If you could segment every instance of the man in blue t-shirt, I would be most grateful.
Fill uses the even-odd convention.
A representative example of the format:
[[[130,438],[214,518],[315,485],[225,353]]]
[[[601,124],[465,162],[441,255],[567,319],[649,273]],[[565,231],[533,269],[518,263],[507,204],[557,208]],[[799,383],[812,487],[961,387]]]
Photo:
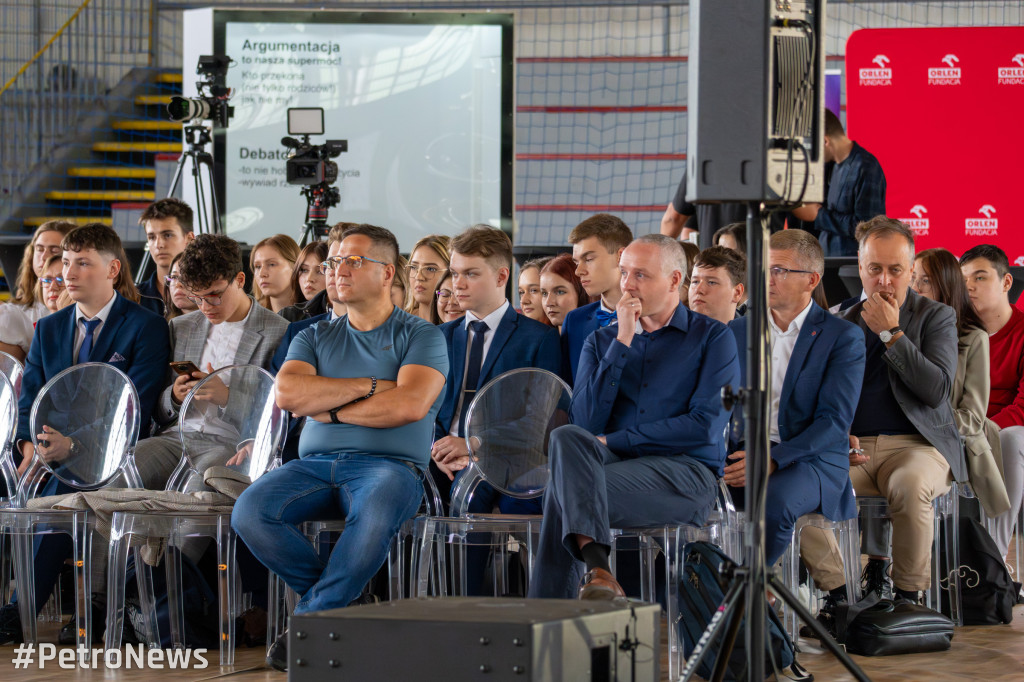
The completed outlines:
[[[348,309],[347,316],[332,323],[320,323],[301,332],[292,343],[276,384],[278,406],[308,419],[299,441],[299,458],[259,478],[237,499],[231,524],[256,557],[300,595],[295,614],[347,606],[382,565],[390,543],[402,523],[415,514],[422,497],[423,474],[429,459],[432,431],[448,369],[447,347],[441,332],[432,325],[395,307],[389,297],[398,257],[398,243],[391,231],[364,223],[345,231],[339,255],[329,259],[328,275]],[[347,525],[325,566],[300,527],[305,521],[344,519]],[[281,671],[287,666],[285,632],[270,650],[267,663]]]

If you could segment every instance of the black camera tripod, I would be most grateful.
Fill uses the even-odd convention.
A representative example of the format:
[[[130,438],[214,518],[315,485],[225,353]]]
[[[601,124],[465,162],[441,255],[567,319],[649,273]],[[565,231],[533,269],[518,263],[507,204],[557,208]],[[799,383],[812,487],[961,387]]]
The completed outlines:
[[[190,161],[196,199],[194,231],[197,234],[218,234],[222,231],[220,207],[218,203],[213,170],[213,156],[206,148],[212,140],[211,131],[205,125],[185,125],[183,130],[188,149],[179,156],[171,184],[166,197],[173,197],[180,187],[186,163]],[[144,275],[150,263],[151,256],[147,242],[136,278],[137,286],[144,281]],[[207,204],[207,194],[210,200],[209,208]]]

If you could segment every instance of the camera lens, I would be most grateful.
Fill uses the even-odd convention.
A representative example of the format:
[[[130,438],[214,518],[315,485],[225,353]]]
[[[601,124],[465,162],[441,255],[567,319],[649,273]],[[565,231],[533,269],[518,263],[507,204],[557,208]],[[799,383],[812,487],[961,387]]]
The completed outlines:
[[[211,107],[208,101],[200,98],[186,98],[175,95],[167,106],[167,111],[171,121],[182,122],[205,119],[210,117]]]

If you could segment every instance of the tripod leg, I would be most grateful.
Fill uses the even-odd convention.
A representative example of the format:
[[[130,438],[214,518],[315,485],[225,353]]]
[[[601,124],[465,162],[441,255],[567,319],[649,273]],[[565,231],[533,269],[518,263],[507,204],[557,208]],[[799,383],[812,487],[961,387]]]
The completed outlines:
[[[768,581],[773,592],[786,603],[787,607],[793,609],[801,621],[813,630],[825,647],[832,652],[844,667],[860,682],[870,682],[870,678],[852,660],[843,648],[833,638],[822,625],[779,580],[775,575],[770,575]]]
[[[742,620],[743,602],[746,584],[743,578],[738,575],[733,580],[722,604],[713,615],[707,627],[696,644],[694,649],[680,674],[682,682],[687,682],[693,678],[700,664],[711,652],[710,646],[725,626],[732,623],[733,618],[737,623]],[[723,646],[716,655],[727,659],[732,650],[725,651]]]
[[[739,631],[746,609],[746,600],[740,598],[737,602],[730,619],[729,624],[722,641],[711,678],[711,682],[723,682]],[[746,587],[749,589],[749,582]]]

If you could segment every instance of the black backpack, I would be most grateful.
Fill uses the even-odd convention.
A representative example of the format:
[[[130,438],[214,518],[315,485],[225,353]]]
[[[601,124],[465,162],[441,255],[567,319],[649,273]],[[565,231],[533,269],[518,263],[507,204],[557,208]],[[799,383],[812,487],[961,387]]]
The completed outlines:
[[[678,630],[685,655],[688,659],[712,617],[723,602],[728,585],[722,574],[722,564],[731,560],[721,549],[707,542],[691,542],[684,547],[684,567],[679,588],[679,601],[680,619]],[[770,673],[773,669],[782,670],[794,662],[795,648],[777,614],[770,607],[767,611],[767,630],[765,658],[765,670]],[[743,634],[737,637],[730,657],[725,680],[747,680],[748,663]],[[717,654],[721,646],[721,638],[716,638],[712,649],[696,671],[705,679],[710,679]]]
[[[1016,602],[1021,586],[1013,582],[1005,564],[993,540],[985,528],[974,519],[962,516],[958,519],[944,519],[943,523],[959,522],[959,569],[961,597],[961,615],[963,625],[988,625],[1009,623],[1012,619],[1012,607]],[[948,591],[942,590],[942,613],[950,615]],[[950,571],[947,565],[945,551],[941,555],[942,576],[950,576]],[[944,551],[945,537],[944,533],[942,540]]]

